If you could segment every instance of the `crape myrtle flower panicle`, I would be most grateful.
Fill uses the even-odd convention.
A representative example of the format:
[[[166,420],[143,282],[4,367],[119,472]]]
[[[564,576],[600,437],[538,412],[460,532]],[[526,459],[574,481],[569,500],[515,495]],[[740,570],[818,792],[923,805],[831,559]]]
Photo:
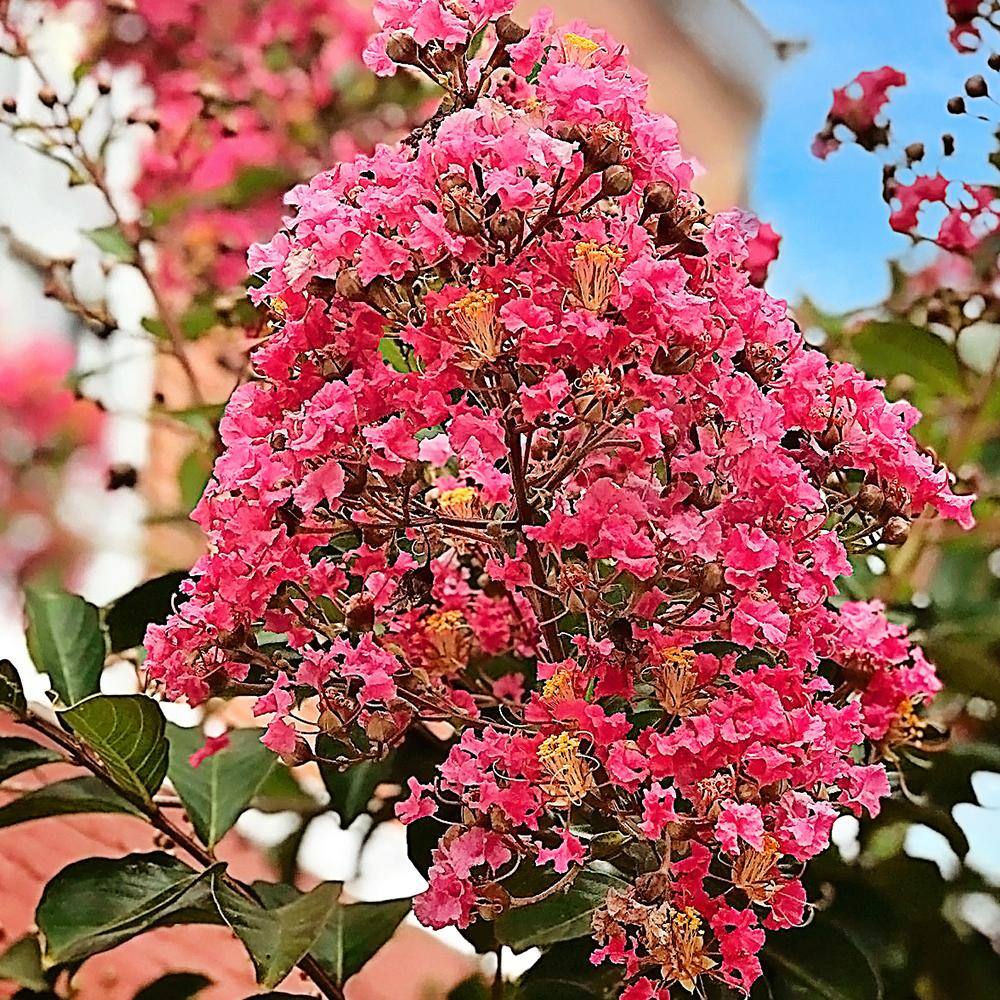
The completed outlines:
[[[309,760],[316,731],[336,735],[345,763],[387,754],[413,725],[448,724],[454,736],[432,780],[411,778],[397,814],[407,823],[434,816],[443,830],[415,913],[428,926],[467,925],[524,904],[508,880],[524,859],[569,884],[592,859],[594,836],[609,832],[632,843],[618,889],[594,915],[595,960],[620,964],[627,997],[660,997],[709,977],[746,989],[758,975],[765,932],[803,921],[802,864],[824,849],[839,813],[876,812],[889,787],[886,769],[917,745],[922,707],[938,688],[933,668],[876,604],[832,604],[851,555],[898,543],[925,507],[969,526],[972,497],[954,495],[948,472],[913,441],[914,408],[885,400],[880,384],[807,348],[784,306],[751,282],[746,255],[757,224],[736,211],[710,216],[696,195],[673,121],[646,108],[646,83],[616,41],[579,23],[560,30],[543,13],[525,31],[510,18],[511,3],[382,0],[368,58],[380,70],[431,71],[445,92],[439,111],[405,141],[343,163],[291,191],[285,228],[250,253],[255,298],[271,308],[272,330],[253,356],[256,378],[235,391],[220,427],[224,449],[195,517],[211,540],[172,618],[147,633],[148,670],[170,697],[199,702],[236,681],[261,686],[256,712],[269,720],[264,741],[291,762]]]

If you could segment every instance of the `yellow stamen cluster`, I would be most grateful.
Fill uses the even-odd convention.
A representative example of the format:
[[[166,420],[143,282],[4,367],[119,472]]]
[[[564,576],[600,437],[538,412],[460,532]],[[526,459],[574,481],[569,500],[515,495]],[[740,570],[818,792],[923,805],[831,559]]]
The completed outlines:
[[[571,260],[576,296],[582,307],[595,313],[602,312],[619,288],[618,273],[625,254],[621,248],[610,244],[602,244],[592,241],[583,241],[574,245]]]
[[[438,498],[438,506],[442,513],[449,517],[468,519],[475,518],[479,512],[479,498],[478,491],[472,487],[458,487],[441,493]]]
[[[544,683],[542,691],[542,699],[550,704],[563,702],[573,699],[575,695],[571,673],[564,669],[559,669]]]
[[[744,892],[751,901],[758,903],[766,903],[773,895],[777,888],[775,867],[780,854],[777,840],[767,834],[764,838],[764,848],[761,852],[747,847],[732,864],[732,876],[733,884]]]
[[[703,704],[700,681],[694,665],[696,655],[693,650],[678,648],[668,648],[660,651],[660,663],[654,666],[652,672],[652,682],[657,700],[666,713],[681,716],[689,715]]]
[[[562,37],[565,61],[586,67],[593,63],[594,55],[601,47],[597,42],[587,37],[569,31]]]
[[[900,703],[897,709],[897,715],[890,725],[883,740],[884,745],[890,750],[894,747],[919,745],[927,730],[927,722],[917,713],[917,707],[912,699],[907,698]]]
[[[473,290],[449,305],[446,311],[456,331],[460,337],[464,355],[463,366],[473,369],[496,360],[500,352],[501,338],[495,322],[497,295],[486,290]]]
[[[707,955],[701,917],[694,908],[688,907],[683,910],[670,912],[669,920],[660,928],[657,941],[650,948],[650,953],[660,964],[663,977],[667,982],[676,982],[690,993],[694,991],[698,977],[718,964]]]
[[[538,750],[538,758],[543,770],[553,779],[543,787],[557,805],[579,804],[595,784],[589,764],[580,754],[581,740],[564,731],[544,739]]]
[[[472,634],[461,612],[453,610],[433,613],[424,621],[424,627],[430,648],[429,660],[432,667],[439,672],[449,672],[467,665],[472,646]]]

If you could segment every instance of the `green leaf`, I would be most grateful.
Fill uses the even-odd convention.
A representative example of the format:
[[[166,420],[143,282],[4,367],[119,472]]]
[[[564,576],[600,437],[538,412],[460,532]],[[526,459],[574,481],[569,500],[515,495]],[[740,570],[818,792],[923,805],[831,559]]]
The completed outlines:
[[[448,994],[447,1000],[490,1000],[490,990],[485,980],[479,975],[474,975],[457,984]]]
[[[392,337],[386,336],[381,339],[379,343],[379,350],[383,359],[390,367],[399,372],[406,372],[410,371],[410,367],[399,346],[398,342]]]
[[[591,915],[604,901],[610,889],[624,884],[620,878],[601,872],[584,870],[577,877],[566,892],[558,892],[537,903],[509,910],[500,916],[495,925],[498,940],[519,952],[531,947],[542,947],[588,934],[591,929]]]
[[[410,911],[411,899],[405,898],[371,903],[336,904],[311,952],[313,956],[329,975],[341,986],[352,976],[356,974],[393,935],[396,929]]]
[[[965,396],[965,389],[956,357],[950,346],[929,330],[900,321],[883,322],[871,321],[851,338],[851,345],[858,355],[863,368],[869,375],[888,380],[901,373],[909,375],[924,388],[937,395],[950,395]]]
[[[182,506],[188,511],[193,510],[200,500],[211,477],[213,468],[213,453],[201,446],[196,446],[187,455],[182,462],[178,474],[178,481],[181,497]]]
[[[23,737],[2,737],[0,741],[0,782],[37,767],[62,760],[62,756],[57,752],[34,741]]]
[[[615,1000],[622,989],[622,968],[607,964],[595,967],[588,961],[595,944],[590,940],[575,940],[563,942],[548,950],[519,980],[518,1000]]]
[[[340,883],[322,883],[311,891],[278,908],[267,909],[241,896],[216,875],[210,884],[219,912],[243,943],[253,963],[259,984],[269,990],[283,980],[314,945],[331,914],[341,890]]]
[[[37,937],[33,935],[27,935],[15,941],[0,958],[0,982],[9,981],[32,991],[43,992],[50,988],[42,967],[40,946]]]
[[[133,1000],[191,1000],[213,983],[211,979],[199,973],[183,972],[166,974],[142,989],[134,996]]]
[[[124,263],[132,263],[135,259],[135,249],[124,235],[120,227],[113,225],[84,231],[84,235],[101,250]]]
[[[774,1000],[882,1000],[884,993],[878,974],[865,954],[845,932],[831,919],[818,915],[808,926],[772,935],[764,949],[764,964]]]
[[[47,968],[78,961],[112,948],[154,927],[177,922],[218,922],[207,888],[208,880],[219,872],[215,867],[199,873],[168,854],[153,852],[114,859],[90,858],[72,864],[60,871],[46,886],[36,912],[36,922],[43,937],[43,966]]]
[[[188,763],[189,757],[203,745],[205,738],[200,729],[169,725],[167,732],[170,749],[168,774],[171,782],[182,800],[197,834],[204,844],[212,848],[233,825],[276,766],[277,757],[260,742],[261,729],[246,729],[230,732],[230,746],[204,760],[196,769]]]
[[[142,645],[148,624],[163,624],[173,609],[173,600],[181,583],[187,578],[188,574],[182,571],[169,573],[145,582],[108,605],[105,610],[105,623],[109,636],[111,652],[120,652]]]
[[[364,761],[353,765],[342,771],[335,766],[320,762],[320,769],[323,782],[330,796],[330,805],[339,815],[342,827],[346,829],[360,816],[366,813],[377,786],[387,780],[392,770],[392,755],[380,761]],[[316,751],[320,757],[337,757],[337,742],[325,733],[317,738]]]
[[[169,748],[165,735],[165,720],[158,704],[146,695],[95,695],[59,713],[60,719],[70,727],[102,761],[120,788],[133,798],[148,804],[160,787],[167,772]]]
[[[7,659],[0,659],[0,707],[10,710],[17,716],[25,716],[27,709],[27,704],[18,672],[11,661]]]
[[[88,813],[127,813],[139,816],[139,811],[133,805],[116,793],[97,777],[87,776],[56,781],[25,793],[0,808],[0,829],[18,824],[52,816]]]
[[[66,705],[72,705],[97,691],[106,653],[104,636],[101,630],[98,609],[81,597],[63,592],[27,588],[25,603],[27,622],[27,641],[29,652],[36,667],[49,675],[50,683]]]

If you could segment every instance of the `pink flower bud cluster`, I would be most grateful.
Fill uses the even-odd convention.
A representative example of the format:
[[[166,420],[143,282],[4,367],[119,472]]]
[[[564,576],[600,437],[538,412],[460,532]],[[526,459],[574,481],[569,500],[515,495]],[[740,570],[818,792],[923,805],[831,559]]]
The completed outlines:
[[[258,686],[267,744],[293,762],[311,759],[315,732],[333,736],[344,764],[385,754],[414,726],[452,734],[447,758],[427,784],[412,778],[398,814],[405,823],[436,815],[443,830],[416,913],[428,926],[467,925],[525,904],[516,870],[540,866],[569,885],[615,836],[614,887],[594,916],[595,960],[621,965],[628,1000],[649,1000],[708,976],[745,989],[759,974],[765,931],[803,921],[802,865],[826,847],[837,815],[878,811],[890,764],[922,740],[921,704],[939,687],[932,667],[877,605],[835,601],[850,555],[904,542],[912,519],[927,507],[969,526],[972,497],[954,495],[947,472],[910,437],[917,411],[885,399],[880,385],[808,348],[784,305],[750,282],[747,242],[757,225],[737,211],[709,216],[695,194],[673,121],[646,108],[646,82],[613,39],[580,25],[558,31],[543,14],[525,31],[508,17],[512,3],[381,0],[376,9],[384,26],[366,56],[383,73],[393,61],[435,71],[447,92],[439,112],[405,141],[343,163],[290,192],[286,227],[249,255],[273,328],[253,356],[256,378],[236,390],[220,426],[225,449],[195,517],[211,539],[174,617],[147,633],[148,670],[170,696],[198,702],[234,683]],[[469,42],[486,29],[475,57]]]

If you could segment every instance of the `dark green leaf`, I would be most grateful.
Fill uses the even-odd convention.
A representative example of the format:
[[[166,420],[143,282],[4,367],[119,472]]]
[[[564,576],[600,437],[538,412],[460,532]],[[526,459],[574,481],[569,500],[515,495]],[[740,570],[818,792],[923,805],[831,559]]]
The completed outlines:
[[[490,990],[485,980],[478,974],[462,981],[449,992],[446,1000],[490,1000]]]
[[[593,940],[576,940],[563,942],[548,950],[519,980],[518,1000],[611,1000],[618,997],[622,987],[622,969],[609,964],[594,967],[588,959],[594,948]]]
[[[311,891],[278,908],[268,909],[240,896],[217,875],[212,880],[212,890],[219,912],[243,943],[254,965],[258,983],[267,989],[271,989],[283,980],[315,943],[331,914],[341,890],[340,883],[322,883]]]
[[[806,927],[778,933],[770,937],[764,951],[764,964],[774,1000],[882,1000],[883,990],[879,977],[866,955],[838,925],[828,918],[818,916]]]
[[[407,898],[371,903],[336,904],[311,952],[313,956],[330,976],[340,985],[356,974],[393,935],[397,927],[410,911],[411,901]]]
[[[87,776],[57,781],[25,793],[0,808],[0,829],[33,820],[54,816],[87,813],[127,813],[138,815],[138,810],[96,777]]]
[[[387,780],[392,768],[392,757],[379,761],[366,761],[355,764],[342,771],[332,764],[320,763],[322,778],[331,800],[330,805],[338,814],[345,829],[359,817],[365,813],[378,785]],[[320,757],[335,757],[337,753],[334,740],[324,733],[317,738],[316,751]]]
[[[558,892],[537,903],[509,910],[496,921],[497,938],[517,952],[533,947],[541,947],[588,934],[591,929],[591,917],[595,909],[603,903],[610,888],[624,884],[621,880],[609,874],[584,869],[565,892]]]
[[[40,946],[37,937],[33,935],[28,935],[15,941],[0,958],[0,982],[8,981],[33,991],[42,992],[48,990],[49,985],[42,967]]]
[[[188,576],[185,572],[177,571],[149,580],[111,603],[105,610],[105,623],[108,631],[111,652],[120,652],[142,645],[147,627],[150,623],[163,624],[173,609],[172,603],[180,585]]]
[[[72,705],[97,691],[106,653],[104,636],[101,630],[98,609],[81,597],[63,592],[27,588],[25,602],[28,649],[35,666],[49,675],[50,683],[66,705]]]
[[[22,716],[26,713],[27,705],[19,675],[12,662],[6,659],[0,659],[0,707],[8,709],[18,716]]]
[[[146,986],[135,995],[133,1000],[190,1000],[212,984],[212,980],[198,973],[182,972],[167,974]]]
[[[0,782],[37,767],[62,760],[62,756],[57,752],[34,741],[23,737],[1,737],[0,742]]]
[[[119,227],[114,225],[84,231],[84,235],[100,249],[120,261],[126,263],[132,263],[135,259],[135,249],[125,236]]]
[[[60,713],[60,719],[70,727],[102,761],[121,789],[139,801],[149,803],[162,784],[167,771],[169,747],[165,737],[165,720],[158,704],[146,695],[95,695]]]
[[[110,949],[156,926],[195,919],[202,923],[218,921],[207,890],[207,880],[217,874],[217,868],[198,873],[169,854],[154,852],[115,859],[91,858],[72,864],[58,873],[47,885],[36,912],[36,922],[43,937],[43,964],[46,968],[78,961]]]
[[[882,322],[873,321],[866,324],[851,340],[851,345],[859,356],[863,369],[870,375],[888,380],[901,373],[911,376],[920,386],[937,395],[966,395],[956,357],[948,344],[927,329],[900,321]]]
[[[167,729],[170,748],[168,775],[185,806],[199,839],[212,848],[233,825],[277,764],[277,757],[260,742],[261,730],[253,729],[236,730],[230,733],[230,746],[207,758],[195,769],[188,762],[189,757],[204,744],[205,738],[199,728],[186,729],[171,724]]]

